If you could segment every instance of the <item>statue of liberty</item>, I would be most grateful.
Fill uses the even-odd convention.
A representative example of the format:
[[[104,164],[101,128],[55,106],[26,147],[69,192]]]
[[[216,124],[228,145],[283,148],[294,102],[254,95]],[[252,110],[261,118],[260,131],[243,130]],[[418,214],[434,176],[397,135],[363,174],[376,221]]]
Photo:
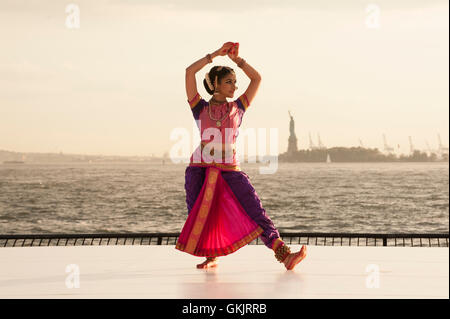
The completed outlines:
[[[297,146],[297,139],[295,133],[295,125],[293,117],[290,112],[289,110],[288,113],[290,117],[290,126],[289,124],[290,135],[288,141],[288,148],[287,153],[289,154],[293,154],[297,152],[298,151]]]

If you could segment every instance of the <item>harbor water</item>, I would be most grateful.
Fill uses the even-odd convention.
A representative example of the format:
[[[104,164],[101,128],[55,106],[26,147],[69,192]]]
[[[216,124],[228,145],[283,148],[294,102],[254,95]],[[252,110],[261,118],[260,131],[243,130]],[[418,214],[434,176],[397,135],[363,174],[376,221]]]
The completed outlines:
[[[247,173],[266,211],[280,232],[340,232],[383,233],[396,232],[403,233],[418,232],[449,232],[449,163],[279,163],[275,174],[260,174],[259,168],[265,164],[243,164],[241,169]],[[180,232],[187,216],[184,185],[184,175],[186,164],[130,162],[117,163],[81,163],[0,165],[0,234],[37,233],[147,232]]]

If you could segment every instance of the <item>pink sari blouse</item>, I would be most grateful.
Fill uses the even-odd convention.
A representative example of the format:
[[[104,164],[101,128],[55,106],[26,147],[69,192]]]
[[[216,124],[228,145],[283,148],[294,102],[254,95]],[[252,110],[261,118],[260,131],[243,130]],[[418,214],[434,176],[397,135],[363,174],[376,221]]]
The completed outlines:
[[[210,105],[198,93],[189,103],[200,132],[201,139],[201,143],[196,149],[191,156],[189,166],[213,166],[225,170],[229,170],[240,171],[239,162],[236,155],[236,139],[239,133],[239,128],[241,124],[243,115],[249,106],[247,97],[243,94],[237,99],[231,102],[227,102],[220,105]]]

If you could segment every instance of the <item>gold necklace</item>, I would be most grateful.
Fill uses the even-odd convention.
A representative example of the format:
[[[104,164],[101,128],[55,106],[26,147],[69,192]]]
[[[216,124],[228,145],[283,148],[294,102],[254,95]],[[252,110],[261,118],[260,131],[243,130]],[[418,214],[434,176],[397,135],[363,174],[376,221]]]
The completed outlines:
[[[211,97],[211,101],[216,104],[220,105],[225,103],[228,101],[226,100],[222,101],[222,102],[217,100],[213,97]]]
[[[216,119],[212,117],[211,112],[211,103],[209,103],[208,106],[208,110],[209,118],[214,121],[216,121],[216,125],[219,127],[221,127],[222,123],[223,120],[227,117],[230,112],[231,108],[230,108],[228,103],[227,102],[227,107],[228,109],[225,115],[220,119]]]

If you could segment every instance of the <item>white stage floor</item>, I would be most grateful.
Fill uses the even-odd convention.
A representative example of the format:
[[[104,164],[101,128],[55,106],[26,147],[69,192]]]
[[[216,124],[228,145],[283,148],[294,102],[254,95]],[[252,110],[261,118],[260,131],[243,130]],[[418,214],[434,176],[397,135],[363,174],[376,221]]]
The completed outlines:
[[[0,248],[0,298],[165,298],[169,299],[226,298],[259,299],[288,298],[449,298],[449,249],[445,248],[308,246],[308,256],[292,271],[287,271],[275,258],[272,251],[262,245],[247,245],[233,254],[219,258],[219,268],[204,270],[196,269],[195,265],[205,259],[183,253],[170,246],[153,246],[106,246],[40,247]],[[301,246],[292,245],[293,250],[297,251]],[[80,283],[77,289],[77,277]]]

